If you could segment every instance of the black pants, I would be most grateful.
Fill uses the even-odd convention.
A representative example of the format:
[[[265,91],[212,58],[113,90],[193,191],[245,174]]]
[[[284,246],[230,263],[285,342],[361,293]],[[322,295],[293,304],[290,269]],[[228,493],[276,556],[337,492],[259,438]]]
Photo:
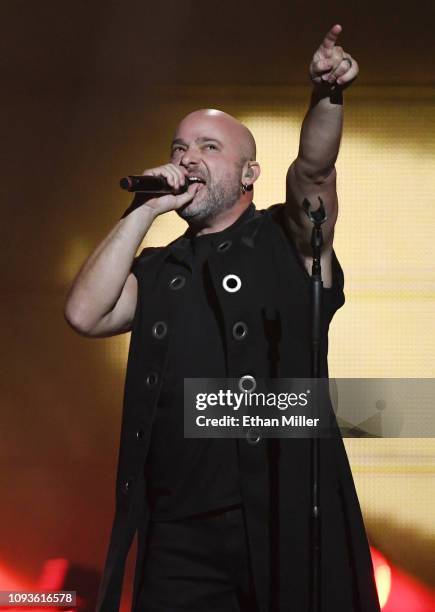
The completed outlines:
[[[243,509],[240,505],[227,509],[210,512],[185,519],[168,521],[151,522],[147,545],[147,550],[143,581],[135,612],[257,612],[251,572]]]

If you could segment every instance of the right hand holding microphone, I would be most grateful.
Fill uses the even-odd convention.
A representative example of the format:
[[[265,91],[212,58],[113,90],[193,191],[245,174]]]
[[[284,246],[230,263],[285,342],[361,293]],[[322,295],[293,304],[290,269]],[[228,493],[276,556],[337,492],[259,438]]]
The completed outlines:
[[[178,209],[192,201],[199,187],[199,183],[193,183],[188,186],[187,191],[183,191],[182,193],[166,194],[156,197],[149,198],[138,192],[136,194],[132,205],[141,203],[140,208],[145,207],[152,210],[153,217],[169,211]],[[143,171],[143,176],[153,176],[165,178],[170,187],[176,192],[185,187],[187,171],[184,167],[169,163],[158,167]]]

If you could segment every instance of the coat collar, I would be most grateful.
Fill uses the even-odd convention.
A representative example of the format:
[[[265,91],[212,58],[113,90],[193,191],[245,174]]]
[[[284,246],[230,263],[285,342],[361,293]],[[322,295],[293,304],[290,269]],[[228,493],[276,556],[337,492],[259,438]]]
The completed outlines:
[[[244,245],[252,248],[254,247],[260,224],[263,217],[256,208],[253,201],[241,214],[232,225],[219,232],[213,234],[217,243],[227,240],[239,240]],[[164,260],[174,260],[185,265],[192,269],[191,231],[189,227],[186,232],[165,247]]]

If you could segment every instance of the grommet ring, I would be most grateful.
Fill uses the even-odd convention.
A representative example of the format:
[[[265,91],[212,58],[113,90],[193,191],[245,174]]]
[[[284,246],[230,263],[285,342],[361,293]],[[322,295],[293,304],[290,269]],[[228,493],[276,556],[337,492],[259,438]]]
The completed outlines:
[[[125,493],[128,493],[132,487],[133,483],[133,478],[128,478],[128,479],[124,481],[124,484],[123,489]]]
[[[241,340],[245,338],[247,336],[248,332],[248,328],[246,324],[242,321],[237,321],[233,326],[232,331],[233,337],[237,340]]]
[[[236,292],[240,289],[242,284],[240,279],[237,275],[233,274],[230,274],[225,276],[222,282],[223,287],[226,291],[231,293]]]
[[[257,385],[255,378],[251,375],[245,375],[240,378],[238,385],[241,392],[250,393],[254,391]]]
[[[170,280],[169,284],[169,288],[173,290],[177,290],[183,288],[186,282],[186,281],[185,277],[181,275],[176,276]]]
[[[232,245],[232,241],[228,240],[223,242],[218,245],[217,250],[220,252],[224,252],[228,250],[231,246]]]
[[[146,384],[150,387],[153,387],[158,381],[158,375],[156,372],[152,371],[148,373],[145,380],[146,380]]]
[[[246,435],[246,439],[249,444],[254,445],[258,444],[258,443],[261,439],[261,435],[259,431],[253,428],[251,428],[247,431]]]
[[[164,338],[166,336],[168,328],[167,327],[166,323],[163,321],[157,321],[153,326],[152,330],[152,334],[155,338],[160,339]]]

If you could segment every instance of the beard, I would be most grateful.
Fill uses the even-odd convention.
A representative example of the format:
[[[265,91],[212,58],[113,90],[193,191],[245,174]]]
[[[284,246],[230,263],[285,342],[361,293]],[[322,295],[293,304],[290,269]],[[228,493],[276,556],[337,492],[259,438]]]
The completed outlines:
[[[240,174],[228,175],[223,179],[218,182],[212,181],[201,188],[192,201],[182,208],[177,210],[177,214],[191,225],[198,227],[207,224],[219,215],[223,211],[232,208],[239,198],[241,193],[240,186]]]

